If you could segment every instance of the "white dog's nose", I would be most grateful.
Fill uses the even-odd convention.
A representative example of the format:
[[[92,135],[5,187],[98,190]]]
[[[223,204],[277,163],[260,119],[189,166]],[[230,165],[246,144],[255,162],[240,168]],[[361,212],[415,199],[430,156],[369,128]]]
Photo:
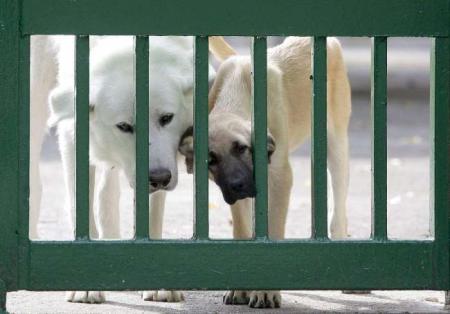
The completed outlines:
[[[161,189],[166,187],[169,183],[171,179],[171,172],[167,169],[161,168],[153,170],[150,170],[149,174],[149,178],[150,184],[154,189]]]

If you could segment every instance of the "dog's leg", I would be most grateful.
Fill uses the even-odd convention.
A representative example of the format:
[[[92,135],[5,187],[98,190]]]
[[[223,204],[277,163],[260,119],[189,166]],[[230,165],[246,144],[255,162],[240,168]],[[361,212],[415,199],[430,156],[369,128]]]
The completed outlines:
[[[95,216],[97,220],[98,231],[100,239],[121,239],[120,224],[120,212],[119,207],[120,195],[119,176],[119,172],[117,169],[108,167],[102,167],[100,170],[99,181],[96,187],[97,191],[97,198],[95,204]]]
[[[162,239],[162,231],[164,211],[166,195],[166,191],[159,191],[152,194],[150,202],[149,230],[150,238],[153,239]],[[169,302],[179,302],[185,300],[182,292],[170,290],[160,290],[158,291],[142,291],[142,299],[146,301]]]
[[[286,159],[281,166],[274,165],[272,170],[281,175],[276,175],[270,176],[269,185],[268,229],[270,239],[275,240],[280,240],[285,238],[285,227],[293,179],[292,170],[289,161]],[[257,308],[276,308],[280,307],[282,298],[279,291],[252,291],[250,294],[249,306]]]
[[[94,208],[95,186],[95,177],[96,167],[91,165],[89,168],[89,218],[90,234],[90,238],[93,239],[97,239],[99,238],[98,229],[96,223]]]
[[[252,224],[253,218],[252,203],[252,199],[246,199],[235,202],[237,203],[230,206],[232,216],[233,226],[233,239],[251,239],[253,235],[252,232]],[[229,304],[249,304],[250,297],[251,291],[239,290],[229,290],[223,297],[223,303],[228,305]]]
[[[348,191],[349,178],[348,143],[347,133],[343,132],[339,134],[335,132],[328,132],[328,167],[331,175],[334,205],[333,214],[330,227],[331,237],[334,239],[343,239],[347,237],[347,227],[346,202]]]

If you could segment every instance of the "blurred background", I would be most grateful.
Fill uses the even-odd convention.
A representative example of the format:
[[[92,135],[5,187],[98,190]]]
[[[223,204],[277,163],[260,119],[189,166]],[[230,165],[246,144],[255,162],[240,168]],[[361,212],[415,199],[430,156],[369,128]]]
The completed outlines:
[[[429,101],[430,49],[432,40],[425,38],[389,38],[388,43],[388,230],[389,238],[414,239],[423,239],[430,236],[429,227],[430,216],[429,207],[430,172]],[[371,38],[339,38],[343,47],[344,56],[352,89],[352,115],[349,132],[350,144],[350,182],[348,202],[349,237],[354,238],[370,238],[371,214],[371,127],[370,104]],[[69,239],[70,235],[59,214],[59,208],[63,207],[64,189],[61,164],[54,130],[50,129],[46,138],[41,157],[41,169],[43,185],[42,214],[40,218],[39,231],[42,239]],[[311,214],[310,141],[292,154],[291,160],[294,171],[294,181],[287,223],[287,238],[309,238],[311,230]],[[163,233],[163,238],[191,238],[193,229],[193,176],[186,174],[184,163],[180,160],[179,170],[181,174],[177,188],[167,196]],[[215,238],[232,238],[232,228],[230,211],[215,184],[210,182],[210,237]],[[132,238],[134,233],[133,193],[123,177],[121,206],[123,238]],[[227,41],[241,53],[250,53],[251,38],[226,37]],[[281,37],[273,37],[268,39],[269,47],[283,42]],[[332,197],[330,186],[328,204],[332,209]],[[210,57],[211,62],[217,69],[218,63]]]

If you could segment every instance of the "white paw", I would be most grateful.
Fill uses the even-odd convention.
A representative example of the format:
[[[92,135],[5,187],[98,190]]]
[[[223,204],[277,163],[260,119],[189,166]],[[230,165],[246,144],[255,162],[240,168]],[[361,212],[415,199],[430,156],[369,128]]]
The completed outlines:
[[[158,290],[156,291],[143,291],[142,294],[142,299],[146,301],[165,302],[177,302],[184,301],[184,296],[182,292],[169,290]]]
[[[105,295],[103,291],[67,291],[66,294],[66,301],[70,302],[87,303],[101,303],[105,302]]]
[[[226,292],[223,298],[223,304],[247,304],[253,308],[279,308],[281,305],[281,294],[277,291],[248,291],[234,290]]]
[[[250,291],[232,290],[231,291],[227,291],[223,297],[223,303],[228,305],[232,304],[233,305],[244,304],[248,304],[249,302],[249,297]]]

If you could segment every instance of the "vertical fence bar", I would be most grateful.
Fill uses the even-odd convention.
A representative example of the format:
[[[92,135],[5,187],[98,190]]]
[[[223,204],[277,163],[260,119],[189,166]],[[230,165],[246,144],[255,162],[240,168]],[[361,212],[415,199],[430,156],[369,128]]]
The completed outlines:
[[[30,241],[29,236],[30,206],[29,208],[30,182],[30,145],[32,144],[30,141],[30,54],[30,36],[22,36],[20,40],[20,59],[19,68],[20,74],[19,83],[20,102],[19,100],[20,115],[19,119],[20,131],[20,157],[19,162],[20,178],[19,203],[20,207],[19,214],[19,266],[18,271],[20,287],[25,288],[28,286],[29,271],[29,247]],[[34,210],[38,210],[36,207]]]
[[[450,147],[449,120],[450,94],[450,38],[438,37],[433,40],[430,95],[431,109],[432,145],[431,180],[432,184],[430,196],[430,206],[434,213],[435,261],[435,276],[436,286],[446,290],[450,290],[449,273],[450,262],[449,255],[449,187],[449,151]]]
[[[266,37],[261,37],[257,36],[253,38],[253,122],[252,142],[253,150],[254,178],[256,187],[255,208],[255,236],[258,238],[266,238],[268,233],[268,170],[267,165],[268,161],[267,148],[267,44]]]
[[[194,105],[194,149],[195,193],[195,237],[198,239],[208,239],[209,235],[208,191],[208,112],[209,114],[208,105],[208,36],[195,36],[195,72]]]
[[[320,36],[312,39],[312,122],[312,132],[311,166],[312,186],[311,190],[312,210],[312,237],[316,239],[323,238],[327,238],[327,62],[326,37]]]
[[[75,144],[76,152],[75,156],[76,162],[75,176],[76,232],[76,239],[89,239],[89,36],[76,36],[76,63],[75,72],[76,96],[75,113],[76,121]]]
[[[372,43],[371,100],[372,132],[372,228],[372,238],[382,240],[387,240],[387,127],[386,123],[387,99],[387,37],[374,37]]]
[[[149,36],[137,36],[135,44],[136,66],[135,65],[136,85],[136,99],[135,118],[136,124],[135,128],[136,138],[136,184],[135,197],[136,203],[135,207],[136,213],[136,238],[148,238],[149,234]]]

